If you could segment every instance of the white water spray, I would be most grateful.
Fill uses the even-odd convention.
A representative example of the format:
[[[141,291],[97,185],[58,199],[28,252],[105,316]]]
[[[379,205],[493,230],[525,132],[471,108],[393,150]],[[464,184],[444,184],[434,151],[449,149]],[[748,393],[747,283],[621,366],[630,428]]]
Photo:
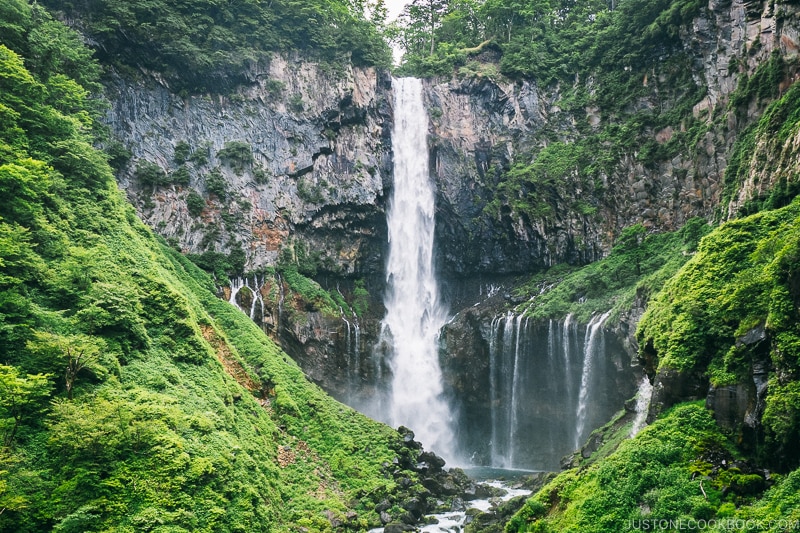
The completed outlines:
[[[394,79],[395,99],[395,122],[392,137],[394,153],[394,186],[387,218],[390,246],[387,265],[386,315],[382,325],[392,352],[391,363],[393,374],[390,412],[392,424],[409,426],[426,447],[446,456],[451,452],[450,411],[442,396],[443,390],[441,371],[438,361],[438,334],[447,319],[447,311],[440,301],[433,263],[434,217],[434,191],[429,177],[427,135],[427,114],[423,104],[421,80],[411,78]]]
[[[653,388],[647,376],[645,375],[640,379],[636,400],[636,413],[629,436],[633,438],[643,429],[646,424],[646,420],[649,409],[652,396]]]
[[[584,345],[584,354],[582,376],[578,402],[576,432],[575,437],[575,449],[579,448],[583,437],[586,423],[588,402],[591,376],[594,360],[599,349],[598,337],[604,323],[610,315],[611,310],[601,315],[593,317],[587,326]]]

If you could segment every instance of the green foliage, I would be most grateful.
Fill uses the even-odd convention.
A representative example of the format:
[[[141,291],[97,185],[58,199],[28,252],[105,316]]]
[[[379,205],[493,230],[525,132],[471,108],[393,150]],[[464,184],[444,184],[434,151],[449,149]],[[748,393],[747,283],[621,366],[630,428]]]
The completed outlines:
[[[707,481],[702,489],[703,478],[692,474],[692,465],[712,451],[716,451],[724,439],[709,413],[701,405],[685,404],[675,407],[632,439],[622,442],[612,455],[581,470],[570,470],[561,474],[530,499],[505,527],[507,532],[544,531],[617,532],[631,528],[632,521],[653,520],[693,520],[713,518],[722,504],[722,492]]]
[[[364,280],[357,280],[354,285],[353,294],[353,301],[352,306],[354,311],[358,317],[363,317],[369,312],[369,305],[370,295],[365,286]]]
[[[309,250],[307,244],[301,240],[290,239],[282,248],[280,252],[278,268],[282,270],[294,270],[306,277],[312,277],[316,275],[319,265],[321,252]]]
[[[239,246],[234,248],[231,252],[227,254],[215,251],[206,251],[200,254],[187,254],[188,258],[199,267],[212,274],[219,280],[227,280],[243,273],[246,260],[244,250]]]
[[[413,1],[406,8],[392,37],[405,51],[401,71],[417,75],[451,74],[456,66],[463,65],[468,54],[478,52],[488,46],[501,53],[500,70],[507,76],[532,78],[544,86],[560,81],[572,82],[577,72],[598,71],[608,75],[606,81],[616,78],[641,78],[638,73],[680,49],[679,32],[701,9],[702,4],[695,0],[672,2],[665,0],[630,0],[612,4],[596,1],[574,3],[561,0],[464,0],[448,2],[435,1]]]
[[[126,167],[133,156],[132,152],[125,147],[120,141],[111,141],[106,144],[105,150],[109,160],[109,164],[115,171],[119,171]]]
[[[181,140],[175,146],[174,150],[173,161],[178,165],[182,165],[188,161],[189,161],[192,154],[191,146],[185,141]]]
[[[176,185],[183,186],[188,186],[190,182],[190,173],[188,167],[185,165],[181,165],[174,171],[170,174],[169,179],[170,182]]]
[[[295,293],[307,310],[315,311],[319,310],[331,316],[339,316],[341,312],[340,307],[340,303],[335,301],[333,296],[316,282],[300,273],[292,267],[281,269],[280,274],[291,292]]]
[[[800,200],[786,207],[726,223],[703,239],[697,252],[652,301],[640,323],[637,337],[642,349],[658,356],[659,367],[704,373],[717,385],[740,382],[748,376],[753,362],[766,355],[736,341],[753,328],[764,327],[769,339],[772,366],[779,375],[796,375],[800,371],[798,315],[797,273],[800,262]],[[787,446],[796,437],[798,398],[792,384],[775,384],[775,393],[768,394],[764,424],[771,446],[763,452],[784,468],[797,464],[800,456]]]
[[[206,205],[205,201],[202,196],[192,189],[187,195],[186,200],[187,208],[191,216],[196,218],[200,216],[202,212]]]
[[[254,162],[254,158],[252,153],[252,149],[249,143],[241,141],[227,141],[221,150],[217,153],[217,157],[225,164],[234,170],[239,175],[243,172],[245,168],[249,168]]]
[[[131,72],[140,66],[165,74],[173,88],[190,91],[227,90],[248,80],[245,70],[255,62],[269,58],[271,52],[299,50],[308,58],[334,63],[351,60],[357,65],[390,65],[390,50],[376,29],[365,17],[363,7],[344,0],[275,0],[268,2],[249,0],[222,3],[193,0],[178,3],[161,0],[148,0],[134,3],[109,0],[74,1],[48,0],[45,5],[83,21],[83,29],[98,45],[98,54],[120,66],[127,66]]]
[[[215,167],[205,178],[205,187],[208,194],[216,195],[220,201],[225,202],[229,193],[227,183],[219,167]]]
[[[135,216],[117,188],[105,157],[94,149],[88,108],[74,109],[76,101],[58,78],[59,92],[50,93],[38,57],[26,58],[33,68],[28,71],[19,55],[0,45],[0,283],[0,476],[0,532],[171,531],[298,531],[307,523],[320,530],[333,529],[324,513],[328,509],[340,517],[355,508],[361,528],[380,525],[374,506],[396,488],[382,465],[391,463],[399,434],[335,402],[306,380],[299,368],[243,314],[215,296],[212,280],[184,257],[161,244]],[[16,18],[3,18],[3,38],[26,38],[31,29],[16,33]],[[4,15],[34,9],[13,1],[3,3]],[[243,264],[243,250],[234,258]]]
[[[51,386],[49,376],[40,374],[21,376],[17,368],[5,365],[0,365],[0,432],[4,449],[12,446],[21,423],[27,418],[35,416],[44,410],[43,398],[49,394]]]
[[[170,181],[165,171],[158,165],[149,161],[144,160],[138,162],[134,174],[135,177],[143,187],[148,187],[157,188],[169,184]]]
[[[689,258],[685,253],[696,247],[696,239],[711,230],[704,219],[691,219],[683,231],[659,234],[648,234],[643,226],[635,225],[624,229],[608,257],[580,268],[576,268],[560,265],[534,277],[518,289],[518,296],[527,298],[528,302],[521,305],[529,316],[542,319],[560,318],[570,314],[583,321],[588,321],[592,315],[614,308],[616,314],[629,308],[636,297],[645,298],[659,290],[662,284],[674,274]]]

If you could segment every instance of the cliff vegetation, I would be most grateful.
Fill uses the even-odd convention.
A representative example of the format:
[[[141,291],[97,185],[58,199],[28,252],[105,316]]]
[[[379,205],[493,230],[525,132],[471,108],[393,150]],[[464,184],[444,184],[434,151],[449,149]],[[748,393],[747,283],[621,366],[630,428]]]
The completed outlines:
[[[118,190],[106,155],[92,147],[98,104],[90,97],[99,68],[77,37],[36,5],[4,1],[0,53],[0,229],[0,532],[56,531],[282,531],[348,529],[361,530],[380,523],[375,505],[386,500],[389,516],[401,516],[397,495],[426,497],[416,472],[406,470],[420,450],[407,447],[402,435],[334,401],[305,379],[301,370],[243,314],[215,296],[211,278],[145,228]]]
[[[142,68],[162,74],[176,90],[195,92],[228,90],[246,80],[245,71],[274,52],[297,51],[333,66],[351,61],[358,65],[389,65],[391,57],[389,49],[378,29],[385,13],[381,3],[371,6],[372,20],[366,18],[367,1],[323,0],[304,1],[290,0],[221,2],[204,0],[177,2],[150,0],[143,2],[117,2],[108,0],[42,2],[47,6],[61,13],[69,20],[78,20],[81,31],[91,39],[102,43],[98,50],[100,58],[133,74]]]

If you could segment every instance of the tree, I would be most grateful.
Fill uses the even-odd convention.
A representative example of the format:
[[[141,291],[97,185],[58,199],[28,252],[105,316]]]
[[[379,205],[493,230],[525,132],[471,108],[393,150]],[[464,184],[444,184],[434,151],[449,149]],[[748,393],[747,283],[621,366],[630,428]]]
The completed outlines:
[[[21,376],[17,368],[12,366],[0,365],[0,431],[3,437],[3,444],[6,449],[11,446],[21,423],[25,417],[36,413],[41,398],[48,395],[50,390],[49,375],[38,374]]]
[[[64,383],[68,399],[73,400],[74,386],[79,374],[85,370],[96,375],[106,374],[105,368],[100,365],[100,360],[102,352],[101,340],[84,334],[70,335],[65,336],[46,332],[37,332],[33,341],[28,342],[28,349],[41,356],[56,358],[64,365]]]
[[[626,228],[622,231],[615,244],[614,251],[624,254],[634,263],[637,277],[641,275],[641,264],[644,259],[645,250],[642,246],[648,230],[641,224],[636,224]]]

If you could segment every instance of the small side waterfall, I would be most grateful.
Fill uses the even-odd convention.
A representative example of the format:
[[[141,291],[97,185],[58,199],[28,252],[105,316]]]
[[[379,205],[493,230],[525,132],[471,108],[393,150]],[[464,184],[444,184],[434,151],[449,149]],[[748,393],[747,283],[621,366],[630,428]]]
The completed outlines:
[[[413,429],[425,446],[447,456],[451,451],[450,411],[442,396],[443,388],[438,356],[439,331],[447,319],[447,312],[440,300],[433,262],[434,212],[434,189],[429,177],[427,136],[428,124],[422,97],[422,83],[417,78],[394,79],[395,97],[395,119],[392,137],[394,153],[394,185],[388,212],[389,250],[386,275],[387,289],[385,299],[386,315],[382,323],[382,335],[388,350],[393,376],[390,402],[390,420],[394,426],[405,425]]]
[[[359,391],[360,387],[361,373],[361,344],[360,340],[361,330],[357,316],[354,312],[349,321],[345,312],[340,309],[342,319],[346,326],[345,349],[345,357],[347,366],[348,386],[347,401],[348,405],[355,406],[359,403],[355,400],[355,394]]]
[[[610,311],[603,314],[593,317],[587,326],[584,344],[583,366],[576,418],[575,447],[577,449],[586,436],[584,433],[586,424],[588,401],[590,391],[592,371],[594,362],[597,357],[604,357],[604,347],[602,341],[602,326],[610,315]]]
[[[482,445],[477,436],[470,441],[473,448],[461,451],[464,456],[475,454],[492,467],[542,470],[558,470],[561,458],[577,448],[588,433],[609,419],[634,392],[634,382],[630,363],[622,348],[614,338],[604,335],[602,328],[609,314],[595,316],[585,329],[571,315],[562,321],[537,322],[509,311],[493,318],[486,333],[488,352],[488,405],[485,411],[488,420],[467,420],[475,432],[485,427],[485,452],[480,452]]]
[[[235,306],[239,307],[242,311],[248,315],[250,319],[256,321],[264,315],[264,300],[261,291],[264,281],[254,274],[252,277],[236,278],[230,280],[230,295],[228,301]],[[245,307],[241,306],[237,298],[244,288],[248,290],[247,298],[242,299]],[[246,307],[249,302],[249,311]]]
[[[635,437],[646,425],[646,420],[649,409],[653,391],[653,387],[646,375],[643,375],[639,383],[636,399],[635,411],[636,413],[630,433],[631,438]]]

